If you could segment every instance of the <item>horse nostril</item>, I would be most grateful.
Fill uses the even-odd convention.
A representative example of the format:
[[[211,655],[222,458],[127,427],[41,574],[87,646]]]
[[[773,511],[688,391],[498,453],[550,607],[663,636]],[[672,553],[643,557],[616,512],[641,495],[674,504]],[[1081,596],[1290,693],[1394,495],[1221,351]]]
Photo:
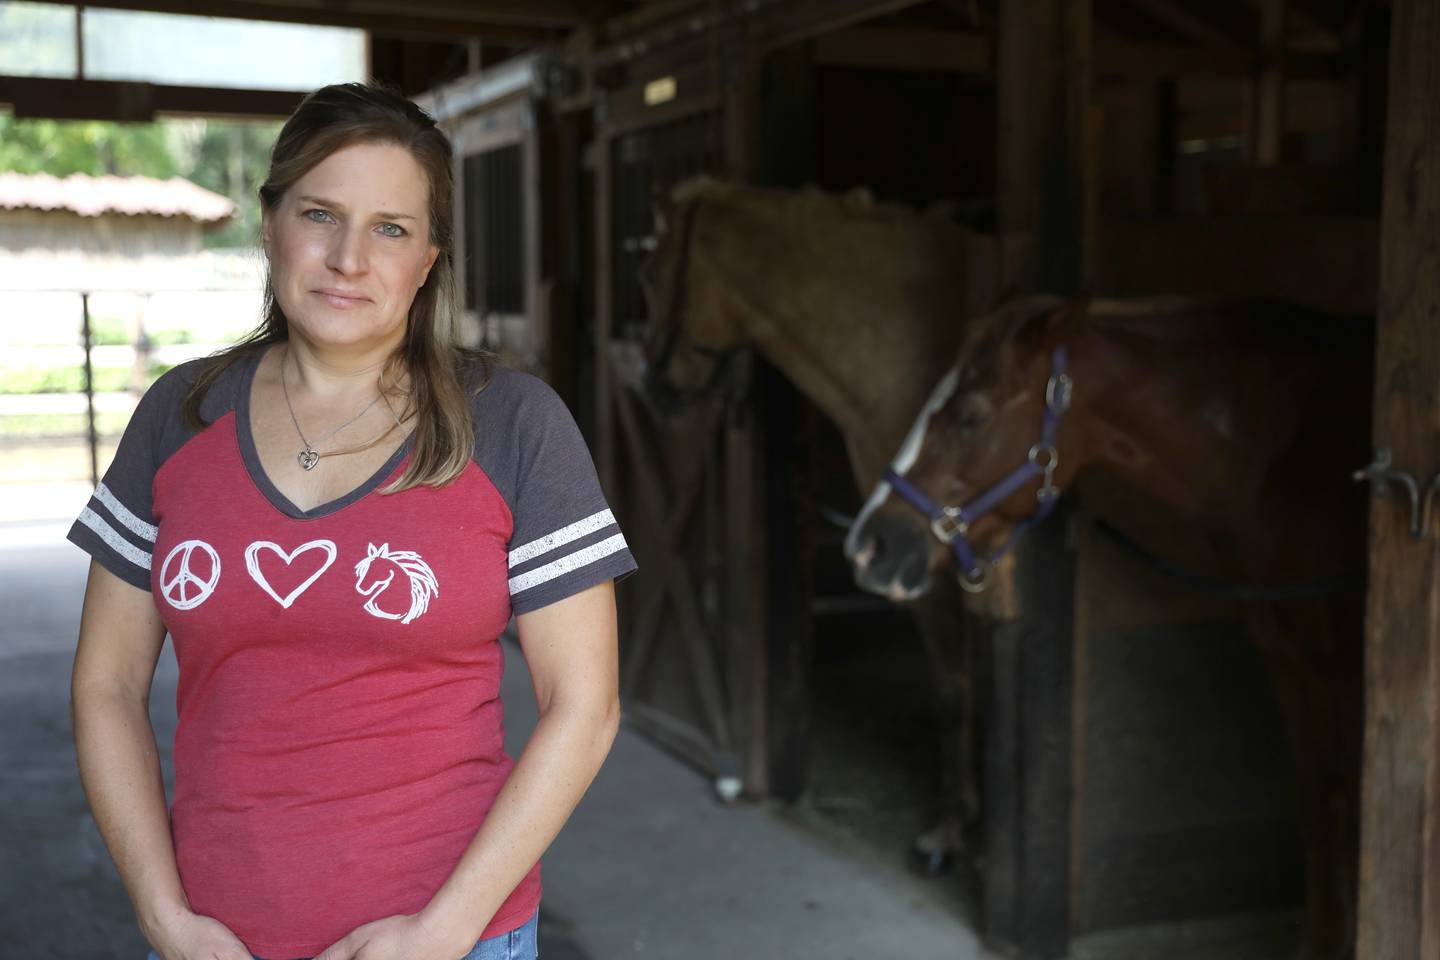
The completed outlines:
[[[853,564],[858,571],[866,571],[871,564],[881,559],[883,555],[880,539],[875,535],[866,533],[859,539],[858,546],[852,557]]]

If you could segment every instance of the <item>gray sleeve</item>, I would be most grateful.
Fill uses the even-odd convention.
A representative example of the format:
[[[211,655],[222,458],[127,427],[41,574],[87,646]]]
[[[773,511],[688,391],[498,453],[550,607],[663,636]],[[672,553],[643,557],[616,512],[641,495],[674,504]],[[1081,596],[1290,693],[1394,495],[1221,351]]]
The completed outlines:
[[[635,561],[602,492],[590,453],[568,409],[549,385],[529,375],[508,372],[506,387],[515,392],[512,423],[514,464],[513,486],[507,498],[512,510],[513,525],[509,548],[509,589],[513,612],[520,615],[558,601],[603,581],[622,578],[637,569]]]
[[[146,391],[129,420],[112,461],[90,499],[68,531],[67,538],[96,559],[105,568],[123,580],[148,592],[153,546],[158,532],[152,512],[153,479],[165,456],[171,423],[179,423],[179,406],[185,387],[177,368],[166,373]]]

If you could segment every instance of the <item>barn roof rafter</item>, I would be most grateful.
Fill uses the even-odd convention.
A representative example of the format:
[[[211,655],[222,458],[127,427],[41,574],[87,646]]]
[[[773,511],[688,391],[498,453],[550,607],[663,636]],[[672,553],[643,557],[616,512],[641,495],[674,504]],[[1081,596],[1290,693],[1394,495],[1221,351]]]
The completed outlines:
[[[227,18],[356,27],[388,35],[424,34],[433,36],[480,35],[538,40],[576,27],[592,19],[597,7],[579,0],[389,0],[171,0],[108,0],[85,7]]]

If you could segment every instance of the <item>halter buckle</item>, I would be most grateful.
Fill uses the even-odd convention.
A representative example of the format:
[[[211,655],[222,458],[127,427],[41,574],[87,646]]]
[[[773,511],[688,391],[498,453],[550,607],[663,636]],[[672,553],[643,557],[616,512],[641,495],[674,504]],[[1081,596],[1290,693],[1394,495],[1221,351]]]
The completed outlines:
[[[934,534],[942,543],[949,545],[956,539],[965,535],[968,531],[968,522],[964,518],[961,508],[952,506],[942,507],[942,514],[931,520],[930,528]]]
[[[1046,403],[1048,408],[1057,415],[1062,414],[1068,410],[1071,404],[1073,393],[1073,381],[1066,372],[1050,377],[1046,389]]]

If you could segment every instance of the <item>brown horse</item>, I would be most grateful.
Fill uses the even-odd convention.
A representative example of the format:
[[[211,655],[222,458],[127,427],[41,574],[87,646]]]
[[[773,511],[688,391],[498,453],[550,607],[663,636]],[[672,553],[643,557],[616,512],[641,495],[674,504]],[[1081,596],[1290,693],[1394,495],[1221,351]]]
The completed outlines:
[[[920,596],[929,586],[932,572],[953,554],[972,588],[982,588],[989,558],[1059,493],[1076,484],[1120,484],[1168,507],[1211,543],[1224,569],[1206,572],[1251,586],[1333,585],[1309,600],[1247,602],[1246,627],[1268,663],[1297,764],[1307,845],[1305,955],[1331,958],[1351,953],[1357,864],[1363,615],[1366,502],[1350,471],[1367,460],[1374,324],[1271,302],[1094,301],[1026,297],[971,323],[957,362],[932,395],[892,468],[852,527],[846,546],[862,586],[895,598]],[[1163,558],[1163,545],[1146,545]]]
[[[715,377],[725,354],[745,346],[756,349],[829,417],[841,430],[859,492],[871,489],[925,398],[930,383],[941,375],[960,343],[961,330],[956,318],[969,298],[985,296],[966,286],[966,267],[982,249],[983,240],[944,218],[872,202],[862,191],[839,196],[812,190],[795,191],[751,188],[699,178],[681,183],[658,208],[660,234],[654,252],[641,269],[655,330],[650,370],[652,386],[681,393],[702,391]],[[977,815],[972,698],[969,693],[968,647],[962,637],[960,592],[952,588],[912,605],[941,701],[942,824],[917,841],[926,855],[942,857],[958,848],[962,822]]]

